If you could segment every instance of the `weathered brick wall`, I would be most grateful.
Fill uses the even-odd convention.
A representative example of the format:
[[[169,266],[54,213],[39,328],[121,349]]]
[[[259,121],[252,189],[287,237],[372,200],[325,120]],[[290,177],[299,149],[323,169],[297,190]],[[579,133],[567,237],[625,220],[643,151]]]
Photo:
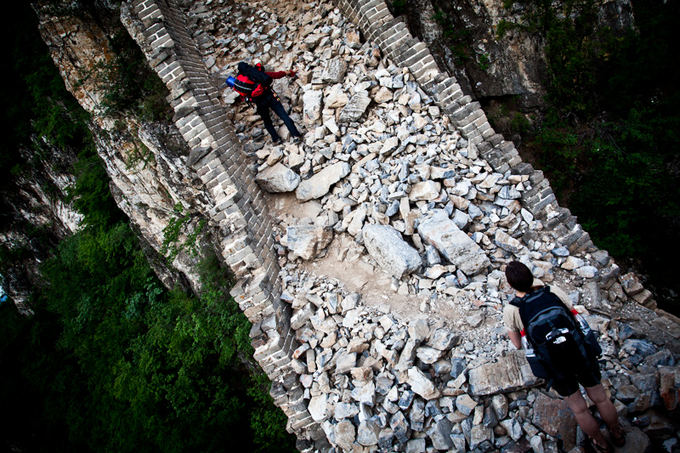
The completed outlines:
[[[469,141],[475,144],[481,154],[497,172],[504,173],[510,169],[517,174],[527,174],[531,176],[533,188],[524,195],[523,205],[536,217],[545,219],[551,212],[559,211],[560,220],[566,220],[570,215],[568,210],[558,207],[556,200],[547,180],[544,179],[541,171],[535,171],[530,164],[523,162],[512,142],[504,140],[500,134],[495,133],[479,103],[463,93],[455,78],[439,70],[433,57],[426,45],[411,35],[404,23],[392,16],[383,0],[334,0],[343,13],[360,27],[366,38],[378,44],[383,52],[397,65],[408,68],[425,92],[432,97]],[[572,235],[563,242],[572,252],[594,247],[586,232],[582,232],[573,217],[573,225],[564,235],[580,230],[582,234]]]
[[[255,352],[254,357],[273,382],[271,394],[289,418],[289,429],[294,430],[299,438],[317,438],[323,434],[312,420],[304,403],[301,386],[290,367],[291,354],[297,346],[294,335],[290,328],[290,306],[280,300],[281,284],[278,278],[279,269],[274,246],[271,221],[265,208],[264,195],[255,182],[254,173],[219,100],[219,93],[200,56],[197,44],[186,26],[184,15],[173,0],[134,0],[122,6],[122,21],[143,50],[151,66],[159,75],[170,91],[169,101],[175,112],[173,120],[191,149],[187,164],[193,168],[213,199],[214,212],[202,213],[216,230],[220,243],[222,257],[239,280],[231,293],[253,325],[251,335]]]
[[[213,198],[215,210],[205,214],[221,241],[221,256],[239,279],[232,293],[253,325],[252,335],[256,359],[273,382],[271,394],[289,418],[289,427],[302,441],[298,446],[303,450],[314,448],[306,439],[323,441],[324,433],[308,413],[299,379],[291,368],[291,355],[297,345],[290,327],[290,307],[280,301],[281,285],[272,234],[272,225],[265,209],[263,195],[254,182],[254,172],[219,100],[219,92],[201,58],[195,37],[191,35],[182,12],[173,0],[131,0],[122,8],[122,20],[170,91],[169,101],[175,112],[174,121],[192,150],[187,162],[192,167]],[[426,45],[412,37],[403,23],[392,17],[383,0],[333,0],[345,16],[359,25],[367,39],[376,43],[395,64],[409,69],[425,92],[435,100],[440,107],[497,172],[529,175],[532,188],[523,194],[522,205],[548,228],[557,233],[561,244],[567,246],[572,253],[597,250],[587,234],[568,210],[559,206],[547,180],[529,164],[522,161],[514,145],[493,130],[479,104],[466,95],[453,77],[440,71]],[[605,289],[617,279],[619,269],[610,261],[601,265],[599,285]]]

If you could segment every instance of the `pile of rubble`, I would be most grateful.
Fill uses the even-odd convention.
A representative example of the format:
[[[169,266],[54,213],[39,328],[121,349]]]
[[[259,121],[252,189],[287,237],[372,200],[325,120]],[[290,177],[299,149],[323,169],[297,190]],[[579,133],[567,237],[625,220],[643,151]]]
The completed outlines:
[[[274,87],[296,123],[306,129],[303,144],[269,145],[259,118],[249,106],[238,103],[234,92],[226,90],[223,96],[257,172],[257,181],[265,191],[297,200],[292,210],[277,214],[283,299],[292,304],[292,321],[300,346],[294,353],[294,366],[312,417],[323,428],[328,443],[343,450],[377,449],[416,452],[440,450],[577,451],[580,433],[561,399],[532,387],[537,384],[520,353],[510,349],[499,314],[505,299],[501,266],[513,258],[525,262],[539,279],[567,289],[573,302],[608,316],[589,315],[589,322],[603,335],[603,375],[621,414],[629,414],[629,451],[645,451],[650,435],[670,452],[678,443],[677,428],[662,411],[676,411],[680,376],[673,354],[680,352],[678,329],[658,332],[654,342],[646,340],[634,322],[643,322],[646,310],[632,301],[651,305],[651,295],[632,275],[618,276],[618,268],[605,251],[571,251],[558,241],[559,211],[537,220],[521,203],[522,195],[541,182],[543,176],[495,172],[416,83],[410,73],[385,61],[376,45],[361,41],[359,32],[329,3],[212,1],[186,5],[207,67],[222,78],[234,71],[238,60],[261,61],[271,70],[296,68],[298,79],[276,79]],[[397,316],[383,300],[374,300],[370,292],[349,292],[342,281],[305,271],[303,262],[324,256],[333,240],[349,244],[336,258],[348,274],[358,265],[388,283],[394,293],[414,300],[410,316]],[[614,312],[634,323],[611,319]],[[667,341],[673,353],[658,346]]]
[[[295,271],[282,275],[287,289],[283,297],[296,311],[291,322],[301,346],[294,353],[293,367],[305,389],[303,397],[309,400],[308,408],[314,420],[320,423],[330,444],[351,451],[358,445],[386,451],[422,452],[434,450],[523,451],[581,451],[577,445],[583,437],[564,402],[553,393],[531,388],[539,383],[532,375],[520,351],[507,351],[494,362],[479,363],[479,353],[463,333],[423,317],[404,323],[388,312],[365,307],[358,293],[347,293],[338,282]],[[630,421],[625,419],[628,441],[625,451],[645,451],[650,441],[640,428],[655,435],[674,435],[676,428],[669,416],[649,408],[664,408],[670,412],[677,410],[677,387],[680,374],[672,354],[648,341],[632,338],[634,332],[629,325],[591,316],[591,324],[600,331],[603,350],[603,376],[620,414],[640,414]],[[677,438],[671,437],[665,441],[670,451],[677,444]],[[489,343],[495,343],[500,338],[489,338]]]

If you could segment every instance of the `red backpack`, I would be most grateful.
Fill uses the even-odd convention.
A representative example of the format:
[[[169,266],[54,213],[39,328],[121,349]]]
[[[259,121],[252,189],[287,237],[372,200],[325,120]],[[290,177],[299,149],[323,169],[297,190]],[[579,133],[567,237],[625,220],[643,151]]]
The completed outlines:
[[[237,76],[233,86],[234,90],[246,98],[254,98],[260,96],[268,89],[272,82],[272,78],[264,72],[264,68],[259,64],[257,69],[243,62],[238,64],[239,73]]]

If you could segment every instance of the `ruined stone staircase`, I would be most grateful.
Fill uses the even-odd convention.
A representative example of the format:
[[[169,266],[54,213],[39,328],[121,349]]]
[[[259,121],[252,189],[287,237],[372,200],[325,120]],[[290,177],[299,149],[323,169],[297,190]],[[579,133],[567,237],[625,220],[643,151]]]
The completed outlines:
[[[211,210],[204,213],[220,242],[221,256],[239,280],[231,293],[253,325],[251,335],[258,363],[272,380],[272,396],[289,418],[289,429],[298,436],[300,450],[341,450],[482,451],[504,448],[548,450],[576,448],[576,429],[566,432],[547,414],[564,409],[559,401],[530,389],[536,384],[520,354],[510,351],[501,323],[502,289],[501,265],[514,257],[530,262],[541,277],[568,288],[591,313],[590,322],[604,334],[607,382],[622,412],[644,413],[649,407],[676,410],[679,375],[674,356],[680,353],[680,328],[673,318],[655,309],[652,295],[631,275],[622,276],[607,253],[597,249],[570,211],[559,206],[543,173],[522,162],[513,144],[494,132],[479,104],[463,93],[454,78],[440,71],[426,46],[411,36],[404,24],[391,16],[383,0],[296,3],[214,1],[210,5],[176,0],[135,0],[123,5],[121,19],[169,90],[175,124],[191,149],[186,163],[195,170],[211,199]],[[253,125],[247,106],[233,106],[215,82],[239,60],[255,53],[266,58],[268,66],[303,66],[298,82],[276,86],[298,122],[308,129],[304,144],[274,148],[258,141],[250,143]],[[423,243],[417,226],[435,210],[450,206],[449,216],[461,212],[461,228],[490,263],[483,273],[464,273],[440,258],[437,244]],[[255,181],[259,174],[279,163],[296,170],[305,181],[336,164],[348,163],[352,171],[328,181],[328,190],[309,204],[262,191]],[[363,252],[365,224],[385,224],[400,232],[425,260],[424,271],[392,276],[374,253]],[[356,65],[344,70],[366,88],[356,93],[327,71],[325,55]],[[387,210],[399,201],[397,211],[389,215],[372,209],[380,203],[375,172],[396,185],[387,193]],[[311,98],[328,100],[333,84],[349,94],[345,104],[325,113]],[[330,232],[359,251],[350,257],[346,249],[331,257],[325,238]],[[330,265],[306,263],[297,245],[308,234],[306,257],[333,261],[341,269],[332,274]],[[342,275],[363,271],[367,282],[349,289]],[[391,111],[418,130],[399,135],[400,121],[383,120]],[[345,111],[354,98],[372,100],[374,107]],[[630,433],[643,446],[646,435],[632,426]],[[678,428],[661,417],[653,421],[669,430]],[[310,209],[316,213],[308,223],[300,212]],[[458,190],[470,183],[476,195]],[[399,195],[400,182],[411,191]],[[408,174],[403,182],[398,175],[403,167]],[[293,208],[276,209],[287,201]],[[336,38],[323,40],[325,31]]]

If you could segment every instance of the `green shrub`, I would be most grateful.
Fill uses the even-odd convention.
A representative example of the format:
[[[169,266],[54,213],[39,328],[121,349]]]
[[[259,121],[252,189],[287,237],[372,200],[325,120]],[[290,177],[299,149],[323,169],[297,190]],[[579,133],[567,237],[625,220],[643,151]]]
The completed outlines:
[[[114,56],[110,62],[100,64],[94,73],[100,88],[105,92],[102,103],[106,114],[111,115],[119,115],[123,113],[132,113],[140,119],[146,121],[170,121],[172,117],[172,111],[166,99],[169,94],[167,88],[158,76],[148,65],[142,52],[126,31],[120,31],[110,41]]]
[[[658,288],[656,295],[664,308],[677,312],[680,308],[669,290],[680,291],[680,285],[669,269],[677,254],[676,237],[680,219],[680,179],[676,149],[680,133],[680,81],[678,63],[673,45],[677,20],[680,16],[680,4],[660,1],[633,1],[637,30],[614,31],[598,24],[597,5],[591,0],[571,0],[560,4],[544,1],[522,0],[523,20],[515,25],[546,39],[548,109],[535,132],[534,140],[526,140],[541,169],[545,170],[562,204],[566,203],[591,235],[596,244],[624,262],[635,263],[638,269],[649,274],[649,283]],[[522,124],[513,123],[514,130],[522,130]]]

